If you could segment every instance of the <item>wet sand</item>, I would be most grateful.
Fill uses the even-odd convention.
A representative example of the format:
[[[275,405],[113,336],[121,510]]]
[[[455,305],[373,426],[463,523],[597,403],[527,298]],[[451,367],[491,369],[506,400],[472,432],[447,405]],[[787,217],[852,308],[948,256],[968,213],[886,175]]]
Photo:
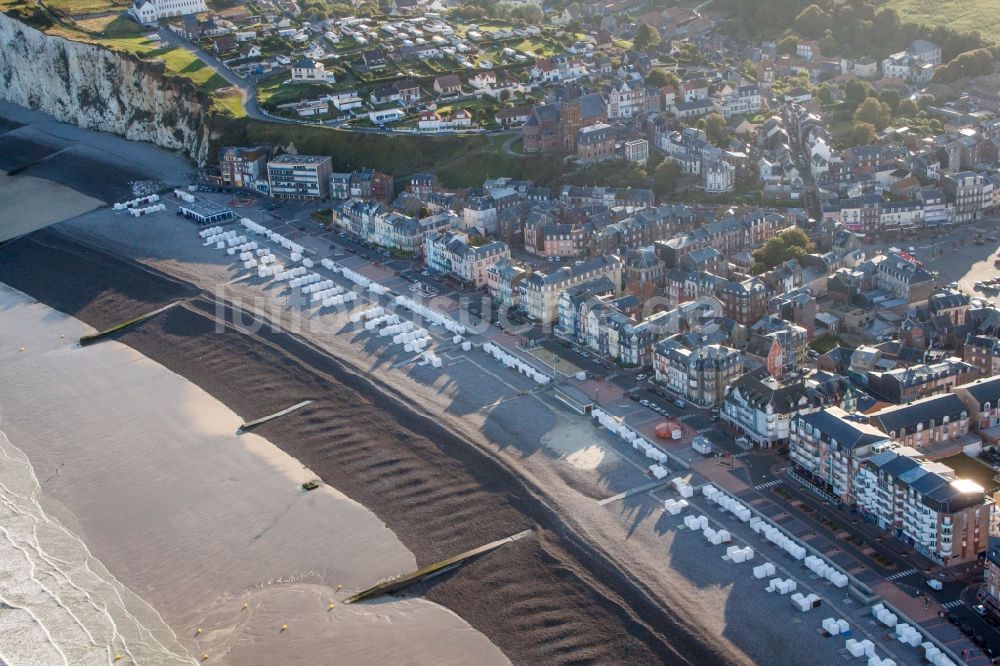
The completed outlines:
[[[60,605],[104,631],[95,632],[95,654],[122,651],[125,663],[167,663],[164,656],[126,650],[104,633],[124,617],[140,617],[165,644],[199,657],[206,653],[212,663],[508,663],[502,652],[450,610],[419,598],[346,606],[338,601],[350,591],[416,566],[415,557],[374,514],[328,485],[307,493],[300,486],[317,475],[257,434],[235,435],[241,418],[191,383],[117,341],[80,348],[74,341],[91,328],[0,285],[0,359],[5,381],[0,383],[0,427],[31,461],[42,486],[41,508],[52,518],[53,531],[64,526],[87,542],[95,570],[103,563],[115,575],[94,588],[96,597],[119,580],[158,611],[133,598],[128,609],[87,620],[96,611],[73,593],[60,595]],[[28,627],[44,626],[51,630],[53,643],[78,647],[82,641],[68,615],[53,607]],[[0,465],[5,488],[25,477],[23,470]],[[41,652],[37,663],[52,663],[55,652]],[[104,660],[69,658],[68,663],[108,663]],[[0,635],[16,635],[17,625],[7,631],[0,627]]]
[[[82,194],[68,187],[46,179],[28,175],[8,176],[4,171],[0,171],[0,242],[23,235],[57,222],[74,217],[103,205],[101,200]]]

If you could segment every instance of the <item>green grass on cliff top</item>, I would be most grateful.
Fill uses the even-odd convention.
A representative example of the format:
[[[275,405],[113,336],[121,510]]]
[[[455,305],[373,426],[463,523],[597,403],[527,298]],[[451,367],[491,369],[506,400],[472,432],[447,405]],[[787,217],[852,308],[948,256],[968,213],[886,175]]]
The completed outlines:
[[[166,45],[149,40],[144,36],[131,36],[129,37],[90,37],[91,41],[103,44],[117,50],[126,51],[148,60],[158,59],[163,61],[169,74],[190,78],[201,89],[209,93],[229,85],[215,70],[185,48]]]
[[[933,26],[945,26],[961,32],[978,31],[987,42],[1000,43],[1000,7],[996,0],[888,0],[884,6],[895,9],[903,20]]]

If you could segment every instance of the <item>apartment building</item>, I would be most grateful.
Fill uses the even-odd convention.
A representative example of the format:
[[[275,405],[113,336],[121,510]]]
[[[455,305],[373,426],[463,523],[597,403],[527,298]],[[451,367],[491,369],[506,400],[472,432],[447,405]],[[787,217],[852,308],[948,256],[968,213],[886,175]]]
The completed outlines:
[[[970,428],[980,433],[1000,425],[1000,377],[995,377],[984,378],[965,384],[954,389],[954,395],[960,399],[971,416]]]
[[[471,244],[467,234],[460,232],[431,232],[425,240],[425,260],[428,267],[440,273],[453,276],[466,284],[478,288],[487,285],[489,267],[504,259],[510,259],[510,250],[506,243],[494,241],[477,246]]]
[[[877,428],[869,424],[864,416],[849,414],[837,406],[807,414],[799,414],[792,418],[789,429],[789,454],[792,470],[799,479],[810,485],[822,494],[848,504],[853,503],[855,495],[854,481],[864,461],[873,454],[893,446],[887,435]]]
[[[993,193],[993,183],[981,174],[970,171],[944,174],[941,179],[942,189],[954,198],[954,206],[953,221],[957,223],[969,222],[980,219],[986,210],[992,207]]]
[[[656,344],[653,364],[655,381],[666,387],[673,393],[701,407],[715,407],[723,403],[727,387],[743,374],[743,366],[738,350],[718,344],[701,345],[691,348],[677,335]]]
[[[977,371],[975,367],[957,358],[948,358],[932,363],[923,363],[882,372],[869,370],[866,374],[866,384],[874,393],[884,400],[898,404],[948,392],[958,385],[968,382],[976,377]]]
[[[1000,375],[1000,341],[995,337],[974,335],[970,334],[965,341],[963,349],[963,360],[976,368],[980,376],[989,377]]]
[[[855,481],[855,494],[858,508],[866,521],[872,522],[927,557],[946,566],[974,562],[980,553],[987,548],[991,525],[995,512],[994,499],[986,495],[984,487],[971,480],[959,478],[954,470],[942,463],[930,462],[918,451],[907,446],[875,453],[862,464]]]
[[[332,225],[386,249],[394,249],[413,254],[422,253],[427,235],[434,232],[442,232],[455,225],[458,217],[450,211],[444,211],[418,219],[392,210],[376,200],[350,199],[332,210]]]
[[[781,382],[769,376],[761,378],[751,373],[746,373],[736,379],[725,397],[721,411],[721,419],[735,432],[745,437],[752,444],[765,449],[788,444],[791,418],[801,409],[809,405],[805,384],[801,379],[788,382]]]
[[[766,314],[768,302],[771,295],[771,288],[757,276],[740,282],[730,282],[721,287],[717,292],[717,296],[723,303],[725,315],[730,318],[745,326],[749,326],[753,324]]]
[[[649,155],[649,142],[645,139],[632,139],[624,142],[623,146],[625,159],[630,162],[637,163],[644,166],[647,163]]]
[[[270,160],[267,164],[267,170],[271,196],[286,199],[326,199],[329,195],[329,178],[332,171],[332,159],[328,156],[297,155],[285,154]]]
[[[491,298],[501,307],[509,307],[519,303],[520,297],[519,289],[521,280],[529,273],[526,269],[506,258],[502,258],[489,266],[486,272],[487,288]]]
[[[576,142],[578,159],[589,162],[616,158],[615,141],[615,130],[607,124],[599,123],[578,129]]]
[[[751,326],[746,351],[748,355],[758,358],[765,366],[772,377],[778,379],[801,370],[807,362],[807,350],[808,338],[806,330],[802,327],[772,315],[766,315]]]
[[[933,396],[904,405],[888,407],[870,414],[870,423],[884,432],[897,444],[921,451],[929,450],[948,440],[953,440],[968,433],[970,425],[968,408],[954,392],[942,395]]]
[[[370,168],[365,168],[351,174],[350,183],[350,196],[354,198],[370,199],[386,203],[391,202],[394,196],[394,179],[389,175]]]
[[[904,299],[909,303],[922,303],[928,299],[933,289],[933,276],[927,271],[913,261],[895,253],[883,255],[877,255],[870,260],[875,264],[875,283],[878,288],[889,290],[896,298]]]
[[[563,267],[551,273],[536,271],[522,279],[519,288],[521,309],[532,319],[544,323],[550,323],[557,319],[557,302],[560,293],[570,287],[603,276],[608,277],[615,286],[616,293],[620,293],[622,282],[622,262],[616,255],[605,255],[585,261],[579,261],[572,265]]]
[[[735,116],[748,115],[753,115],[759,112],[762,106],[761,95],[759,88],[755,85],[745,85],[739,87],[733,92],[723,97],[720,107],[723,115],[728,118]]]
[[[219,156],[219,164],[221,180],[224,185],[250,190],[255,189],[257,181],[261,180],[267,171],[267,164],[270,151],[269,146],[243,147],[228,146],[222,149]]]
[[[558,335],[575,342],[585,342],[584,325],[590,311],[591,306],[603,297],[613,297],[617,292],[616,285],[608,278],[604,276],[569,287],[560,293],[557,300],[557,309],[558,323],[555,330]]]

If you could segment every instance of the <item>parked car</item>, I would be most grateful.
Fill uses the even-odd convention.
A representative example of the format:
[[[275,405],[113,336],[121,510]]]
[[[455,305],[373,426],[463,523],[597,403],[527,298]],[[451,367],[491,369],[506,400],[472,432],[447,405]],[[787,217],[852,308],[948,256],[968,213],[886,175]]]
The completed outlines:
[[[687,406],[685,401],[681,399],[676,399],[673,404],[677,407],[682,409],[687,407],[685,406]]]
[[[638,381],[642,381],[646,379],[648,375],[644,374],[640,374],[636,376],[636,380]]]

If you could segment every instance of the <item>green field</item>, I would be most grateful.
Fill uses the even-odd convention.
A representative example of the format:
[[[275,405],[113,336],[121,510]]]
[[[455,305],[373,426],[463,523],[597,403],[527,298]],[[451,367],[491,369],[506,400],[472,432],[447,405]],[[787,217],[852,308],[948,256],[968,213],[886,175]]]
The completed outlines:
[[[977,31],[985,41],[1000,44],[1000,7],[995,0],[888,0],[884,6],[894,8],[903,20],[927,25],[931,27],[942,25],[962,32]]]
[[[123,0],[46,0],[44,4],[53,10],[61,12],[71,16],[83,14],[89,14],[127,9],[129,3]]]

